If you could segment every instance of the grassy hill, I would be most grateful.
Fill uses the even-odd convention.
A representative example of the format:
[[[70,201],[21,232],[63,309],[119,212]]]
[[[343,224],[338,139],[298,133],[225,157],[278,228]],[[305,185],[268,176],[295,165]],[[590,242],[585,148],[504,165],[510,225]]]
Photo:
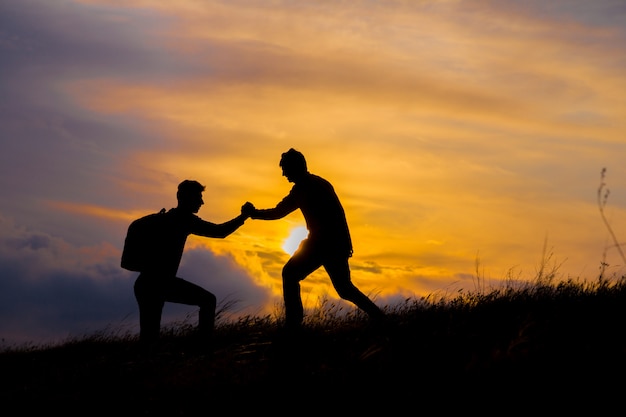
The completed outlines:
[[[280,415],[354,414],[373,415],[476,412],[487,414],[567,413],[593,411],[595,416],[622,405],[626,390],[626,285],[623,278],[613,282],[601,280],[592,284],[570,281],[553,285],[532,284],[519,289],[505,288],[485,293],[461,293],[449,299],[409,299],[402,305],[387,309],[389,322],[376,327],[357,311],[338,316],[330,307],[310,314],[304,331],[296,336],[283,335],[277,322],[270,317],[251,317],[217,326],[214,346],[210,349],[195,342],[192,326],[185,324],[165,330],[161,344],[148,354],[139,349],[135,336],[109,336],[102,334],[70,341],[59,346],[10,349],[0,353],[1,401],[5,409],[26,415],[58,412],[67,415],[122,415],[261,414]]]

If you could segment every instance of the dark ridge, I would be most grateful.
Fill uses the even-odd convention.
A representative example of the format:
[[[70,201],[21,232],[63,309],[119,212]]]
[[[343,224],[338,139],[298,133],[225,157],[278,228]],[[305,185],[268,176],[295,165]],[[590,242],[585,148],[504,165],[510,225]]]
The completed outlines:
[[[218,412],[222,413],[313,414],[362,413],[366,415],[395,412],[418,414],[429,410],[442,413],[475,411],[484,413],[563,412],[593,410],[596,414],[622,403],[626,365],[626,287],[623,278],[614,283],[602,280],[589,285],[570,281],[554,285],[534,285],[519,289],[506,288],[485,294],[460,294],[449,300],[408,299],[403,305],[385,309],[389,317],[385,323],[371,323],[357,310],[341,317],[324,308],[310,316],[301,334],[283,334],[276,320],[270,317],[252,317],[218,325],[212,347],[197,343],[191,325],[165,329],[160,344],[150,352],[141,352],[135,336],[99,334],[53,347],[12,348],[0,353],[1,401],[13,413],[62,412],[67,415],[182,415]]]

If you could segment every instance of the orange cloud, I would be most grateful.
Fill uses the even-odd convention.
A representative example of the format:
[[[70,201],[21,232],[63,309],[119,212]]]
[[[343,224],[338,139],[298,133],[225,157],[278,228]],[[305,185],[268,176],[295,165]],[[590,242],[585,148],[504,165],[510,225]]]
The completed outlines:
[[[528,6],[489,2],[471,7],[464,2],[354,2],[350,7],[334,2],[260,4],[250,2],[183,2],[169,3],[144,1],[132,4],[174,18],[171,25],[152,33],[182,69],[159,80],[131,80],[112,77],[76,80],[63,87],[83,107],[99,114],[131,116],[159,135],[160,146],[149,145],[128,155],[129,165],[147,166],[170,177],[197,177],[208,184],[211,204],[202,209],[207,218],[226,220],[247,199],[264,208],[277,203],[290,189],[277,166],[280,153],[293,146],[305,152],[311,171],[331,179],[343,200],[355,238],[355,279],[362,280],[366,289],[383,293],[432,291],[435,282],[473,284],[464,278],[473,273],[478,252],[493,277],[504,277],[511,268],[520,268],[524,277],[532,278],[546,233],[567,259],[563,274],[591,273],[603,244],[593,200],[598,169],[623,150],[626,109],[620,94],[626,87],[620,62],[624,57],[623,45],[614,41],[618,30],[581,24],[571,19],[543,16]],[[300,217],[270,223],[247,223],[233,246],[208,244],[214,250],[233,250],[238,260],[262,283],[278,291],[281,261],[280,246]]]

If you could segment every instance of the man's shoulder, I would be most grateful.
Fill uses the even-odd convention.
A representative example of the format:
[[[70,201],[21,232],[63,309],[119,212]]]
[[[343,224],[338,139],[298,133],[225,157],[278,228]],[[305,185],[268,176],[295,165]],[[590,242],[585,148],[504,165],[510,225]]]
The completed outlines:
[[[197,214],[189,212],[179,210],[175,208],[167,212],[172,220],[172,222],[178,224],[179,226],[188,225],[193,225],[198,223],[205,222],[204,220],[200,218]]]
[[[309,173],[303,178],[305,179],[301,182],[304,184],[318,184],[331,185],[330,181],[321,176],[316,174]]]
[[[318,175],[314,174],[308,174],[307,180],[303,184],[303,188],[307,188],[311,190],[316,190],[319,192],[330,192],[328,191],[334,192],[334,188],[330,181]]]
[[[183,211],[176,208],[173,208],[158,215],[154,215],[154,218],[150,221],[154,224],[158,224],[163,233],[184,233],[189,234],[195,227],[196,229],[198,223],[203,222],[198,216],[193,213]]]

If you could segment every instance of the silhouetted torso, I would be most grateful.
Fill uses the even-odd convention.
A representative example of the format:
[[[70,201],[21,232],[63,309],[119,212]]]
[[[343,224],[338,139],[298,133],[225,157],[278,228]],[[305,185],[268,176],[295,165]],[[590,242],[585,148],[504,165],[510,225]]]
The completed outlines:
[[[349,256],[352,252],[352,244],[344,210],[331,184],[323,178],[313,174],[307,173],[295,183],[290,192],[274,209],[281,215],[300,209],[305,219],[309,233],[309,243],[323,245],[334,251],[344,252]]]
[[[207,237],[221,238],[229,234],[238,227],[236,221],[231,221],[221,224],[217,224],[203,220],[196,214],[176,208],[172,208],[163,215],[166,216],[161,228],[155,233],[154,240],[150,246],[152,263],[148,270],[142,272],[152,275],[157,275],[163,277],[175,277],[181,261],[187,237],[191,234]]]

